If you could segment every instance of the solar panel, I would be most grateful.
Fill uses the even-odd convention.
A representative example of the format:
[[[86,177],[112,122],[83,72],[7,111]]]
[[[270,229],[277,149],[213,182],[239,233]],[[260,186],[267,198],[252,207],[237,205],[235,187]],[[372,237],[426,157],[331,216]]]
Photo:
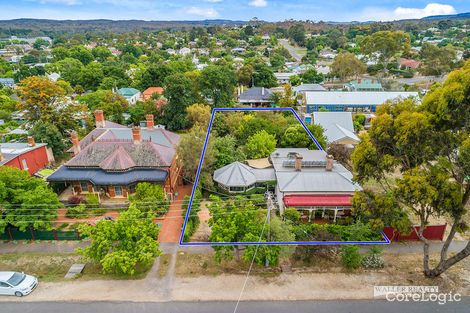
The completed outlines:
[[[305,160],[307,161],[302,161],[302,167],[308,168],[315,167],[325,167],[326,165],[326,161],[312,160]],[[295,160],[286,160],[282,162],[283,167],[295,167]]]

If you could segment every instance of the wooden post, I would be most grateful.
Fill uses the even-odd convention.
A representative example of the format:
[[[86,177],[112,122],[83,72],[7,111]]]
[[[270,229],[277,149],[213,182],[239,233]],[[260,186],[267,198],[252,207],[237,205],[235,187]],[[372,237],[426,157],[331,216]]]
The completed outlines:
[[[56,229],[53,229],[53,235],[55,240],[58,240],[57,233],[56,234]]]

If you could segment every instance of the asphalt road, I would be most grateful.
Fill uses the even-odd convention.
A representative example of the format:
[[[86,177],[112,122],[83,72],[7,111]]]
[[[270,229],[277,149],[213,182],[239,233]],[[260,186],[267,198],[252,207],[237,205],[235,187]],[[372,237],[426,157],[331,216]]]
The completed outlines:
[[[293,58],[298,62],[300,62],[302,58],[302,56],[298,54],[294,47],[287,41],[289,40],[284,39],[280,39],[279,42],[283,47],[287,49]]]
[[[317,301],[261,302],[257,301],[251,302],[241,302],[236,313],[309,313],[416,313],[430,313],[434,312],[445,313],[468,313],[470,306],[470,298],[466,298],[459,302],[448,303],[443,305],[435,303],[420,303],[408,302],[392,303],[381,300],[369,301],[365,300],[351,301]],[[110,302],[25,302],[2,302],[0,306],[0,313],[99,313],[160,313],[234,313],[236,302],[176,302],[154,303]]]

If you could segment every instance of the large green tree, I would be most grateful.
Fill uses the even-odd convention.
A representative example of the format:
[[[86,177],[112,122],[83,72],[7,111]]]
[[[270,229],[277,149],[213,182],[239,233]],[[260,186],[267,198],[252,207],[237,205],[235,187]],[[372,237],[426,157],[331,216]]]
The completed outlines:
[[[80,229],[81,235],[90,240],[90,245],[82,249],[78,249],[78,252],[95,262],[101,264],[104,273],[110,273],[122,275],[135,275],[138,266],[148,267],[158,255],[160,255],[159,245],[156,239],[159,231],[158,226],[153,222],[151,218],[143,218],[142,212],[137,209],[135,205],[131,205],[129,209],[121,214],[116,221],[102,220],[98,222],[95,226],[89,225],[81,225]]]
[[[68,130],[76,128],[78,124],[77,115],[84,111],[82,106],[69,103],[65,97],[67,91],[63,88],[64,84],[53,82],[44,77],[32,76],[25,79],[19,83],[17,88],[18,94],[21,100],[19,107],[27,111],[27,119],[34,124],[39,121],[51,123],[55,125],[63,135]]]
[[[374,192],[367,190],[358,193],[354,201],[357,214],[362,215],[378,227],[385,225],[387,220],[397,221],[401,226],[406,225],[406,216],[415,216],[419,221],[418,236],[423,243],[423,273],[428,277],[438,276],[457,263],[470,255],[470,242],[465,248],[451,256],[448,255],[448,249],[457,232],[465,232],[468,227],[465,215],[470,196],[470,61],[463,68],[452,72],[443,84],[435,86],[424,98],[420,106],[410,100],[406,100],[382,106],[373,122],[369,132],[361,137],[361,142],[356,148],[352,156],[356,180],[362,184],[373,178],[382,186],[383,192]],[[445,217],[449,222],[451,229],[440,252],[440,259],[432,266],[429,258],[429,241],[424,235],[424,230],[431,222],[431,217]],[[402,174],[393,180],[397,170]]]
[[[400,54],[405,53],[410,49],[410,35],[402,31],[378,31],[368,36],[364,37],[360,43],[361,50],[365,54],[371,56],[378,54],[378,60],[382,63],[385,70],[387,69],[387,66],[390,62],[392,58],[396,58],[400,56]]]
[[[0,233],[4,233],[5,227],[9,224],[23,231],[30,227],[40,230],[48,230],[52,228],[52,223],[58,216],[57,210],[61,205],[57,196],[42,179],[29,176],[28,172],[6,166],[0,166]]]
[[[171,130],[178,130],[186,128],[189,123],[187,119],[186,112],[187,107],[191,105],[195,98],[193,91],[192,81],[182,74],[177,73],[169,76],[165,80],[165,90],[164,95],[168,100],[168,104],[163,107],[162,118],[163,123]]]
[[[116,94],[109,90],[97,90],[99,91],[92,92],[82,96],[77,97],[78,101],[87,105],[90,111],[98,110],[103,110],[105,117],[109,120],[119,123],[125,122],[124,121],[123,113],[125,113],[128,107],[128,103],[125,98],[120,95]]]
[[[234,101],[234,93],[237,82],[235,73],[229,66],[213,65],[209,65],[203,69],[199,78],[199,84],[201,92],[206,98],[211,99],[213,107],[226,107],[231,106]]]
[[[165,192],[162,186],[160,185],[143,182],[137,184],[135,191],[129,198],[130,203],[132,204],[143,213],[145,213],[149,216],[157,216],[162,215],[168,211],[169,202],[166,198]]]
[[[49,148],[51,148],[56,158],[63,156],[66,147],[63,136],[57,127],[53,124],[49,122],[39,121],[30,129],[29,134],[34,137],[37,142],[47,143]]]
[[[264,130],[262,130],[249,137],[245,146],[245,151],[248,158],[253,159],[263,158],[267,157],[275,150],[277,141],[274,135],[270,134]]]
[[[284,147],[302,148],[319,149],[315,144],[302,125],[298,124],[287,128],[284,133],[281,140],[281,145]],[[310,131],[315,138],[322,147],[324,150],[327,145],[327,141],[322,127],[316,124],[312,124],[307,126]]]
[[[433,75],[438,76],[448,72],[453,69],[456,57],[456,52],[454,48],[449,46],[439,47],[428,43],[424,43],[420,52],[420,57],[422,61],[419,70],[422,74],[427,75]]]
[[[331,66],[331,74],[343,80],[352,77],[356,77],[366,72],[366,65],[358,59],[354,54],[347,52],[342,52],[336,56]]]

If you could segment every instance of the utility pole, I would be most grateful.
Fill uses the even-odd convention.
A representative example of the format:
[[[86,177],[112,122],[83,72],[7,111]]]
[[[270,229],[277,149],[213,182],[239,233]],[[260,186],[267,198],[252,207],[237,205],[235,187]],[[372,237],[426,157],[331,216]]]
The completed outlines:
[[[271,211],[275,209],[274,204],[274,196],[272,192],[270,191],[266,191],[265,195],[267,203],[267,222],[268,226],[267,239],[268,243],[270,240],[270,225],[271,215]],[[269,267],[269,262],[267,258],[264,266]]]

